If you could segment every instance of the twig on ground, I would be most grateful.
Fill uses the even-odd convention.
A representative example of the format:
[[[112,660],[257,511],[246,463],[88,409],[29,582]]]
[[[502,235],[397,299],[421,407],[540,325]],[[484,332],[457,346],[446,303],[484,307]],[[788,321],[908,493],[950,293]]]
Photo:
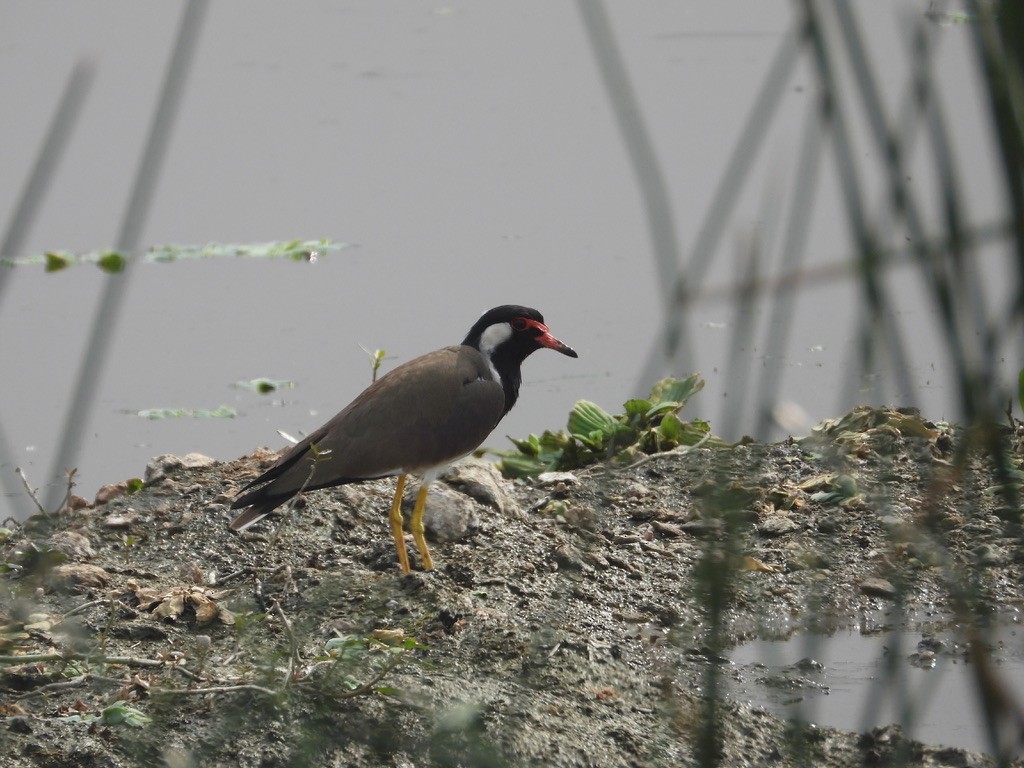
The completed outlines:
[[[398,667],[404,658],[404,654],[398,654],[390,657],[382,668],[368,681],[355,688],[336,694],[337,698],[342,699],[351,698],[372,693],[385,677]],[[312,672],[322,667],[328,667],[325,679],[330,676],[339,663],[339,659],[329,661],[317,662],[310,667],[309,672]],[[295,684],[298,689],[315,683],[308,679]]]
[[[39,513],[45,516],[49,515],[39,500],[34,489],[30,485],[25,473],[21,467],[17,467],[16,472],[21,480],[28,495],[36,507]]]
[[[1023,423],[1016,419],[1013,414],[1013,400],[1011,399],[1007,401],[1006,414],[1011,431],[1014,431]]]
[[[82,686],[90,681],[90,675],[83,674],[68,680],[47,684],[26,692],[22,693],[15,697],[20,700],[25,699],[58,691],[65,690]]]
[[[71,469],[67,471],[67,486],[64,497],[53,512],[48,512],[39,500],[36,491],[38,490],[32,488],[23,469],[17,466],[16,471],[28,495],[36,507],[39,513],[45,517],[49,517],[57,514],[66,509],[70,501],[74,485],[74,477],[78,469]]]
[[[95,606],[108,604],[108,599],[99,599],[87,602],[74,608],[63,614],[65,618],[84,611]]]
[[[683,455],[702,446],[712,436],[709,432],[696,443],[690,446],[680,445],[670,450],[651,454],[642,457],[633,463],[626,466],[625,469],[633,469],[657,458],[674,455]]]
[[[253,684],[239,684],[235,685],[213,686],[202,688],[186,688],[180,689],[152,688],[148,691],[151,696],[160,695],[198,695],[230,692],[250,690],[259,692],[269,696],[276,696],[281,692],[276,690]]]
[[[280,618],[284,627],[289,643],[289,662],[287,672],[284,683],[285,687],[291,684],[294,673],[300,662],[298,650],[298,644],[293,631],[292,625],[280,605],[279,601],[275,599],[273,603],[273,610]]]
[[[159,660],[122,656],[108,656],[97,654],[70,652],[62,653],[29,654],[21,655],[0,655],[0,665],[16,665],[51,662],[83,661],[94,664],[151,668],[162,668],[173,669],[192,679],[199,679],[191,671],[183,667],[175,660]]]

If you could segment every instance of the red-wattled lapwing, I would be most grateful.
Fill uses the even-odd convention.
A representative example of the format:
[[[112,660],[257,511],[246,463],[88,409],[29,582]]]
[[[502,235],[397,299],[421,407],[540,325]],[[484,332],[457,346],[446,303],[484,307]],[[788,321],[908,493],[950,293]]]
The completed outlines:
[[[578,353],[551,335],[538,310],[508,304],[489,310],[474,325],[460,345],[446,347],[400,365],[367,388],[336,416],[292,448],[269,469],[241,490],[252,489],[234,501],[232,508],[250,507],[230,523],[233,530],[242,531],[300,492],[395,475],[399,476],[390,514],[390,522],[403,574],[411,572],[403,536],[401,502],[407,474],[423,476],[409,525],[426,570],[433,566],[424,535],[423,514],[429,485],[451,463],[476,449],[517,401],[521,378],[520,364],[533,352],[545,346],[575,359]]]

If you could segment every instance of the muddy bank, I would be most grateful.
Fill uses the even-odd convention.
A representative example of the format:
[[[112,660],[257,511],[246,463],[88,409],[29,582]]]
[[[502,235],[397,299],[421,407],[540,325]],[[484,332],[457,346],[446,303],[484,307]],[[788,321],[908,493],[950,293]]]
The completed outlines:
[[[527,481],[503,481],[490,465],[461,466],[431,496],[427,523],[436,570],[400,577],[386,519],[393,480],[310,493],[299,508],[238,537],[227,530],[233,493],[272,459],[267,452],[227,463],[165,458],[151,465],[144,488],[100,504],[11,527],[3,542],[0,746],[12,766],[73,765],[631,766],[670,765],[995,765],[993,758],[909,741],[893,726],[864,734],[784,723],[763,711],[705,696],[726,667],[720,653],[746,637],[783,635],[801,628],[916,626],[985,621],[1022,605],[1021,519],[987,450],[958,455],[959,434],[908,413],[861,411],[829,427],[817,440],[676,452]],[[1015,692],[1005,690],[978,665],[1008,732],[1014,728]],[[1020,470],[1020,435],[1000,431],[1010,463]]]

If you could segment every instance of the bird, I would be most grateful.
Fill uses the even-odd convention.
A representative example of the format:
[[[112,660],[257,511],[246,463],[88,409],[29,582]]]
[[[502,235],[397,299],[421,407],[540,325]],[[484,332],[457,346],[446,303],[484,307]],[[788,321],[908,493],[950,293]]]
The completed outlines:
[[[424,571],[434,567],[424,534],[423,515],[430,484],[452,463],[476,450],[518,399],[523,361],[535,351],[544,347],[576,359],[579,354],[551,334],[539,310],[517,305],[502,305],[486,311],[472,326],[462,343],[436,350],[401,364],[371,384],[340,412],[285,453],[270,468],[243,487],[230,507],[244,510],[230,524],[231,530],[242,532],[299,493],[378,478],[398,476],[389,518],[402,574],[411,573],[404,537],[401,503],[408,475],[422,477],[409,525]]]

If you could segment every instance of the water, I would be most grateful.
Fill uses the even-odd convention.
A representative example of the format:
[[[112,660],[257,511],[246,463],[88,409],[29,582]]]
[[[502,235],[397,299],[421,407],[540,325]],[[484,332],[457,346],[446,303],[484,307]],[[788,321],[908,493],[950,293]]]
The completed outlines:
[[[960,747],[983,752],[994,752],[985,727],[976,687],[977,664],[972,663],[966,646],[956,631],[938,630],[932,633],[902,631],[873,633],[839,632],[831,636],[798,635],[786,641],[754,641],[737,647],[728,655],[733,665],[732,696],[771,710],[782,717],[858,731],[899,722],[907,735],[929,744]],[[1016,701],[1024,687],[1024,632],[1017,623],[1002,626],[989,637],[996,677]]]
[[[572,3],[278,3],[226,0],[211,4],[142,240],[151,245],[331,238],[354,246],[314,265],[235,260],[143,266],[135,270],[79,458],[79,492],[89,498],[101,484],[140,475],[151,455],[195,451],[226,460],[315,428],[366,386],[370,372],[358,344],[389,351],[387,366],[460,339],[476,317],[490,306],[514,301],[541,308],[556,334],[580,352],[578,361],[540,353],[526,363],[521,401],[487,443],[508,448],[505,438],[562,426],[574,401],[585,397],[612,411],[650,387],[640,376],[659,335],[664,289],[651,249],[644,207],[579,14]],[[0,99],[6,108],[0,156],[0,228],[15,208],[69,72],[83,58],[94,62],[96,77],[22,254],[107,248],[115,239],[179,18],[180,6],[103,0],[84,6],[8,2],[0,30]],[[682,260],[687,258],[767,68],[792,22],[792,3],[607,3],[610,22],[665,181]],[[31,511],[13,468],[23,466],[35,486],[60,485],[63,467],[53,468],[71,392],[105,277],[92,267],[57,272],[16,268],[0,300],[0,424],[11,454],[0,458],[0,516]],[[782,299],[794,312],[778,401],[800,406],[788,429],[797,433],[860,402],[919,404],[930,418],[957,418],[958,404],[941,324],[909,267],[886,273],[909,348],[910,390],[898,385],[882,363],[863,383],[856,374],[859,286],[846,278],[813,284]],[[693,356],[662,367],[678,376],[701,370],[708,384],[683,415],[704,417],[730,440],[757,430],[756,402],[772,327],[767,303],[747,306],[756,334],[741,351],[742,371],[730,370],[727,357],[738,316],[731,300],[700,303],[692,321]],[[751,240],[773,230],[798,160],[804,115],[814,107],[813,74],[804,61],[793,75],[708,277],[710,286],[730,285]],[[934,28],[934,74],[943,87],[964,192],[981,222],[999,217],[1001,183],[971,61],[971,31],[964,24]],[[903,103],[908,74],[903,22],[921,19],[921,3],[904,0],[859,16],[890,109]],[[824,162],[807,245],[810,265],[834,264],[852,253],[833,166]],[[224,403],[238,409],[235,420],[146,422],[128,414],[147,408],[213,409]],[[986,249],[988,290],[997,304],[1011,288],[1000,249]],[[294,380],[296,389],[266,397],[231,389],[234,382],[259,376]],[[855,130],[866,185],[882,188],[873,150]],[[909,170],[921,190],[934,188],[928,152],[920,151]],[[933,225],[941,210],[937,196],[925,196],[925,216]],[[1007,361],[1004,379],[1015,382],[1016,369]]]

